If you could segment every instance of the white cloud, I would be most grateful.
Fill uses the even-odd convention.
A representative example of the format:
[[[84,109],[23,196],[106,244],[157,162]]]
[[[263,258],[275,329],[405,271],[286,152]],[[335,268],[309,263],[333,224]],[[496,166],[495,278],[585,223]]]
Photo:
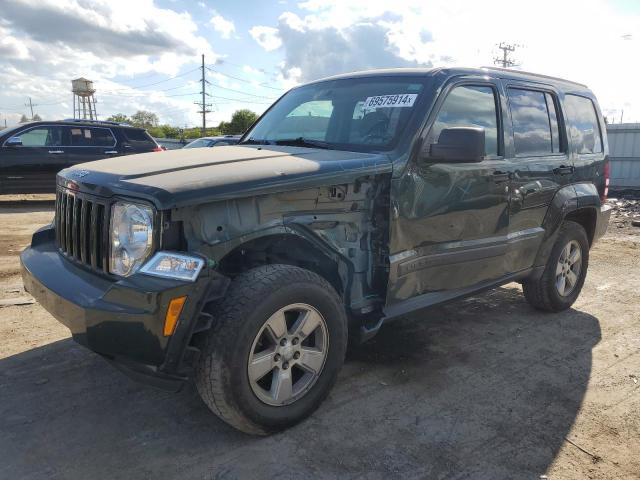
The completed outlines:
[[[2,19],[0,23],[0,105],[0,112],[11,121],[15,121],[24,110],[21,106],[29,95],[39,106],[36,112],[45,118],[68,118],[71,114],[70,79],[82,76],[93,79],[97,88],[98,112],[102,118],[111,113],[121,112],[130,114],[139,108],[154,110],[165,120],[181,124],[195,122],[197,118],[192,97],[168,97],[190,90],[159,91],[175,84],[160,84],[153,89],[133,90],[126,83],[139,85],[172,76],[195,67],[202,52],[212,64],[218,57],[206,39],[198,34],[198,26],[189,14],[157,7],[152,0],[94,0],[90,3],[83,0],[3,0]],[[114,83],[113,79],[121,76],[152,78],[148,81]]]
[[[488,0],[484,2],[471,2],[459,0],[399,0],[392,2],[385,0],[309,0],[297,5],[303,13],[284,12],[280,17],[276,26],[261,25],[251,28],[252,36],[266,50],[282,49],[285,61],[282,70],[286,78],[293,67],[301,70],[300,80],[304,81],[336,73],[358,69],[417,64],[439,66],[489,66],[498,53],[496,45],[502,41],[513,42],[524,45],[513,54],[523,69],[566,78],[588,84],[597,95],[605,113],[618,115],[623,107],[628,121],[640,120],[640,91],[634,83],[640,75],[640,62],[635,61],[640,55],[640,15],[617,11],[606,0],[587,0],[568,2],[553,0],[539,0],[534,7],[528,2],[508,0]]]
[[[233,22],[226,19],[220,15],[216,14],[211,18],[210,23],[213,26],[214,30],[218,32],[223,39],[229,39],[235,31],[235,26]]]
[[[255,26],[250,29],[249,33],[260,46],[267,51],[272,51],[277,49],[283,44],[279,36],[279,32],[277,28],[265,26]]]

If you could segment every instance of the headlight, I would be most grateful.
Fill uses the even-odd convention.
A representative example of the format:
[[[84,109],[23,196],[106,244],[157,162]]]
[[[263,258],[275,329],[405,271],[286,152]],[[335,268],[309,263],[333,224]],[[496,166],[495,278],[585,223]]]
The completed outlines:
[[[110,239],[110,272],[122,276],[128,276],[134,274],[151,252],[153,235],[153,211],[150,206],[121,201],[113,204],[111,208]]]
[[[204,265],[205,261],[201,258],[172,252],[160,251],[155,254],[139,271],[145,274],[162,277],[190,281],[195,281]]]

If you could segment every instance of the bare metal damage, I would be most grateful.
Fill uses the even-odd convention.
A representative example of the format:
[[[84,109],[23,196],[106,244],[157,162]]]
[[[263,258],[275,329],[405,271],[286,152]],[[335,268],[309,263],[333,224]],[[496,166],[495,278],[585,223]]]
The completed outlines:
[[[253,266],[266,263],[285,263],[298,265],[315,271],[328,279],[343,296],[346,305],[353,314],[364,314],[381,307],[385,297],[388,272],[388,204],[389,175],[365,176],[350,183],[220,201],[189,207],[173,209],[172,220],[183,222],[187,250],[197,252],[215,262],[217,270],[231,277]]]

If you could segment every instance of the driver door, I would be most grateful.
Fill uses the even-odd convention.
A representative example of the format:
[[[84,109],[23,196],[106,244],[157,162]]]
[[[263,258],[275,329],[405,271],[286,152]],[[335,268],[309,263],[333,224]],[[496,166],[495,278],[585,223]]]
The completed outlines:
[[[505,168],[502,120],[503,116],[500,84],[482,79],[451,84],[443,92],[437,102],[429,130],[422,144],[427,153],[411,161],[403,175],[392,182],[391,198],[392,202],[390,244],[390,274],[385,312],[390,316],[441,301],[462,291],[505,276],[505,257],[509,217],[509,174]],[[437,143],[441,130],[454,127],[481,127],[485,133],[485,157],[480,161],[466,163],[438,161],[429,157],[429,145]]]
[[[1,169],[3,193],[40,193],[55,192],[56,173],[67,166],[68,158],[66,153],[63,126],[37,126],[15,133],[12,138],[20,138],[21,144],[7,146],[7,142],[2,146]]]

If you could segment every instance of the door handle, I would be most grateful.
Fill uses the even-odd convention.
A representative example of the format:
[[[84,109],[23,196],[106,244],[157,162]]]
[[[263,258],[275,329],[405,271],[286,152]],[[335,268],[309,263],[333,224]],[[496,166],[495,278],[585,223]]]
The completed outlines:
[[[493,179],[495,183],[500,183],[508,181],[510,178],[510,173],[506,172],[499,171],[495,171],[492,175]]]
[[[119,152],[114,150],[108,150],[110,151],[106,151],[103,153],[108,154],[116,154]]]
[[[561,165],[561,166],[554,169],[553,170],[554,174],[564,175],[571,174],[575,171],[573,166],[569,166]]]
[[[61,150],[49,150],[48,153],[51,154],[62,154],[65,152]]]

